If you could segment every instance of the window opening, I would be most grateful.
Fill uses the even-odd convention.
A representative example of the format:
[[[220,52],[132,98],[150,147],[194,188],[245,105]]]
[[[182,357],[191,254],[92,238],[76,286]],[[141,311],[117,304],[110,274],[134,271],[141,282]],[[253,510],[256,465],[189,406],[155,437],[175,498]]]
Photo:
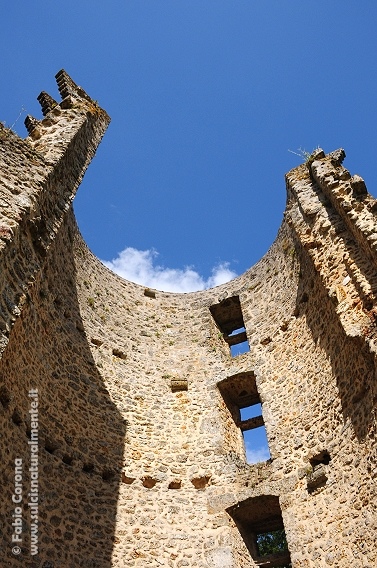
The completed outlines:
[[[227,298],[221,302],[210,307],[211,313],[216,323],[222,334],[224,341],[229,345],[230,351],[232,357],[248,352],[250,350],[247,338],[240,301],[238,296],[234,296],[230,298]]]
[[[243,436],[245,446],[246,458],[247,463],[253,464],[269,460],[271,457],[269,450],[266,431],[262,413],[262,406],[260,402],[240,409],[240,418],[241,416],[240,426]]]
[[[259,556],[265,556],[273,554],[283,553],[287,551],[288,547],[284,529],[277,529],[279,530],[270,531],[257,534],[256,537],[257,548]]]
[[[228,336],[226,340],[229,345],[232,357],[236,357],[238,355],[248,352],[250,350],[246,334],[246,330],[244,326],[235,330],[230,334]],[[236,343],[232,343],[233,341],[237,341]]]
[[[262,406],[257,389],[254,374],[250,372],[248,373],[241,373],[228,378],[218,384],[219,389],[236,425],[240,428],[243,436],[247,464],[253,464],[269,460],[271,457],[268,445],[267,436],[262,413]]]
[[[272,568],[291,568],[290,555],[286,538],[280,506],[278,497],[273,495],[263,495],[250,498],[226,510],[234,520],[239,531],[252,558],[257,566],[268,566]]]
[[[245,421],[252,418],[255,418],[262,415],[262,406],[260,402],[257,403],[243,408],[240,408],[240,413],[241,421]]]

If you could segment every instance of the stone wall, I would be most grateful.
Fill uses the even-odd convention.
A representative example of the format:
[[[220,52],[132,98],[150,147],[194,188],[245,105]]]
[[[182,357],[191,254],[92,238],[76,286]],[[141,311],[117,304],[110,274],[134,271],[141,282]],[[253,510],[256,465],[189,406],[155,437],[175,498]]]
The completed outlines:
[[[200,293],[174,294],[148,290],[114,275],[86,248],[68,204],[109,119],[65,74],[59,76],[64,101],[58,105],[44,93],[40,98],[46,117],[41,123],[28,119],[30,135],[24,142],[5,130],[0,141],[4,161],[14,155],[36,160],[34,177],[18,170],[21,158],[16,157],[3,183],[9,232],[3,235],[2,299],[13,297],[13,311],[3,309],[4,350],[0,365],[0,417],[2,428],[2,482],[1,551],[3,565],[51,568],[90,567],[168,567],[237,568],[280,565],[289,559],[258,557],[254,534],[284,526],[293,567],[373,568],[376,563],[375,337],[376,249],[375,200],[367,194],[362,178],[350,175],[342,166],[343,152],[316,153],[308,162],[287,174],[287,209],[275,243],[260,262],[232,282]],[[243,395],[260,399],[272,460],[251,466],[247,463],[236,407]],[[31,510],[26,496],[31,484],[29,437],[32,429],[30,389],[38,389],[39,443],[39,554],[30,556]],[[15,459],[23,459],[22,554],[12,554],[12,524]],[[251,350],[232,358],[228,343],[238,304]],[[21,201],[30,197],[39,211],[46,176],[51,181],[47,220],[31,231],[32,216]],[[70,187],[62,197],[57,171],[64,171]],[[35,263],[25,263],[26,250],[31,250]]]

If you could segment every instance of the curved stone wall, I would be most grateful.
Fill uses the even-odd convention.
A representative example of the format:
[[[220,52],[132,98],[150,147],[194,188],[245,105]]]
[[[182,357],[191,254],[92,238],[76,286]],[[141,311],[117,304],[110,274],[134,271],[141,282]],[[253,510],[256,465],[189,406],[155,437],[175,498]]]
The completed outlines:
[[[360,176],[351,176],[342,165],[342,151],[325,156],[320,150],[305,164],[287,174],[287,208],[276,241],[258,264],[231,282],[204,292],[175,294],[153,291],[119,278],[100,263],[83,242],[68,204],[61,207],[61,218],[30,278],[27,273],[16,273],[12,263],[23,242],[38,254],[38,231],[22,230],[22,220],[5,243],[3,290],[20,288],[25,296],[13,302],[17,309],[4,325],[4,350],[0,365],[0,417],[2,428],[3,505],[1,540],[4,565],[52,568],[147,566],[226,568],[287,565],[290,559],[294,568],[323,566],[372,568],[376,562],[376,496],[375,405],[377,400],[375,358],[376,317],[375,222],[376,201],[368,195]],[[261,401],[271,460],[250,466],[246,460],[238,409],[248,404],[241,401]],[[104,118],[84,92],[64,76],[63,97],[74,98],[60,106],[66,124],[84,140],[83,120],[72,126],[76,106],[90,105],[83,115],[93,117],[92,131]],[[30,555],[33,508],[27,502],[34,475],[30,463],[36,398],[38,402],[38,555]],[[273,557],[260,557],[255,535],[284,527],[290,551]],[[16,460],[22,460],[22,540],[19,554],[12,554],[15,475]],[[48,155],[56,135],[31,121],[30,129],[40,128],[39,135],[28,145],[39,157]],[[237,340],[231,332],[241,326],[243,322],[250,351],[233,357],[228,345]],[[46,117],[56,106],[44,94]],[[64,152],[64,168],[70,168],[70,150]]]

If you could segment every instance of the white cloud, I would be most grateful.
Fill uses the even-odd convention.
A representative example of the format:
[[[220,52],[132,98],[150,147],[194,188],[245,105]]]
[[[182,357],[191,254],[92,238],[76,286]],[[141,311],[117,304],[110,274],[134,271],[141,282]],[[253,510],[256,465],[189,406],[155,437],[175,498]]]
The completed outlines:
[[[197,291],[220,285],[236,277],[236,273],[229,269],[229,262],[224,262],[220,263],[213,268],[211,276],[207,279],[203,278],[197,271],[190,267],[185,267],[184,269],[172,268],[166,268],[155,263],[159,252],[152,250],[147,250],[143,251],[128,247],[119,253],[118,257],[110,261],[102,261],[107,267],[122,277],[130,281],[155,289],[172,292],[188,292]]]
[[[263,446],[258,448],[251,448],[249,444],[246,444],[246,455],[247,463],[252,464],[253,464],[266,461],[270,459],[270,455],[269,450],[267,446]]]

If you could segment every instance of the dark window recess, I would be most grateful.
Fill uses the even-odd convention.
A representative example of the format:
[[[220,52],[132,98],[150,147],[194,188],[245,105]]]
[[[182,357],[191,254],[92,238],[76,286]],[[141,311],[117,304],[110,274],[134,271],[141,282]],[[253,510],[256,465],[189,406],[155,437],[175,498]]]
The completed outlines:
[[[73,457],[68,455],[64,455],[62,459],[63,463],[67,465],[72,465],[73,461]]]
[[[318,454],[314,456],[310,459],[310,464],[311,464],[313,468],[321,464],[328,465],[331,460],[330,454],[326,451],[328,450],[324,450]]]
[[[210,307],[211,314],[220,330],[225,341],[230,346],[231,355],[234,357],[238,355],[249,351],[249,347],[239,298],[237,295],[230,298],[227,298],[221,302]]]
[[[330,463],[331,459],[330,454],[326,451],[328,450],[324,450],[318,454],[314,456],[310,459],[310,463],[312,467],[312,472],[309,473],[307,477],[307,487],[308,493],[312,493],[320,489],[326,485],[328,480],[327,475],[327,470],[326,466]]]
[[[246,457],[248,463],[255,463],[270,460],[270,455],[262,412],[262,407],[256,384],[255,377],[252,372],[244,372],[230,377],[219,383],[218,387],[223,398],[232,416],[235,423],[242,431],[245,445]]]
[[[286,539],[278,496],[268,495],[261,495],[261,496],[250,498],[234,506],[227,510],[228,514],[233,518],[255,564],[261,567],[267,566],[273,568],[291,568],[290,555]]]
[[[102,472],[102,477],[103,481],[110,482],[114,479],[115,475],[115,472],[111,470],[107,470],[107,469]]]
[[[24,422],[23,421],[21,414],[15,409],[12,415],[12,419],[13,423],[19,426],[20,425]]]
[[[48,453],[53,454],[55,454],[54,453],[58,447],[58,445],[54,442],[48,439],[46,439],[45,442],[45,449]]]
[[[11,397],[9,391],[5,388],[7,387],[2,386],[0,389],[0,402],[5,409],[9,407],[9,404],[11,400]]]

